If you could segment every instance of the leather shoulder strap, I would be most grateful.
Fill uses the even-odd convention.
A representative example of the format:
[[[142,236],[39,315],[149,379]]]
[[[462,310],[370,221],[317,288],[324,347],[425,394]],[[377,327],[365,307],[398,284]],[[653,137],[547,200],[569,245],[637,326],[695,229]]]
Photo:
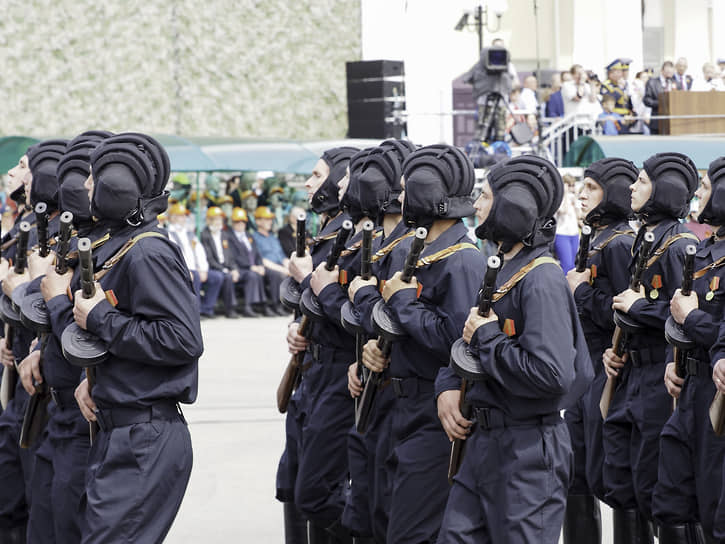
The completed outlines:
[[[560,268],[559,263],[554,258],[547,256],[543,256],[534,259],[528,263],[497,289],[492,298],[493,302],[500,300],[532,270],[543,264],[553,264]]]
[[[657,262],[667,250],[670,246],[679,240],[684,239],[691,239],[697,243],[699,240],[694,234],[688,233],[679,233],[672,236],[668,239],[655,251],[649,259],[646,266],[648,268]]]
[[[136,236],[128,240],[119,250],[119,251],[106,261],[100,270],[94,274],[94,279],[97,281],[104,277],[132,248],[137,242],[145,238],[149,238],[153,237],[167,239],[163,234],[155,231],[147,231]]]
[[[463,242],[449,247],[435,253],[419,259],[415,266],[418,267],[429,265],[443,260],[456,253],[465,249],[473,249],[478,251],[478,247],[473,244],[467,242]]]
[[[388,254],[400,243],[405,239],[414,236],[415,232],[412,230],[402,236],[392,241],[391,243],[380,249],[371,257],[371,262],[376,262]]]

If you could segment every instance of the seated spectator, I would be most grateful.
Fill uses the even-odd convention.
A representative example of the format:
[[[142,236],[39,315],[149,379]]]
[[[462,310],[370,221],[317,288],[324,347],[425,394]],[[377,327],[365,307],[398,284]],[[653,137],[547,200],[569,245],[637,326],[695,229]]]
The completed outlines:
[[[221,291],[225,314],[229,318],[237,318],[236,307],[236,299],[234,285],[240,278],[240,273],[236,261],[231,234],[223,229],[224,215],[220,207],[210,207],[206,213],[207,226],[201,234],[201,241],[205,250],[210,270],[220,271],[223,275]],[[254,317],[258,315],[251,308],[251,301],[246,300],[242,314],[247,317]]]
[[[242,192],[241,185],[241,178],[238,174],[229,178],[226,183],[226,194],[232,197],[234,207],[242,207],[242,201],[241,196]]]
[[[233,238],[237,265],[240,272],[240,280],[237,285],[242,284],[244,292],[245,301],[249,301],[249,305],[256,306],[259,312],[267,316],[285,315],[289,313],[283,308],[279,299],[279,291],[281,282],[284,276],[265,268],[262,257],[259,252],[253,238],[249,236],[247,230],[248,216],[245,210],[236,207],[231,214]]]
[[[289,258],[296,248],[297,220],[300,213],[305,212],[300,206],[295,206],[290,211],[288,215],[286,224],[278,231],[278,238],[284,254]]]
[[[223,272],[215,270],[209,270],[205,249],[193,232],[187,229],[188,210],[181,204],[177,203],[171,205],[168,210],[168,230],[170,240],[179,246],[187,266],[191,274],[194,289],[200,303],[200,313],[203,318],[213,317],[216,304],[224,278]],[[200,295],[202,284],[204,285],[204,294]]]
[[[545,115],[547,118],[564,117],[564,105],[561,90],[562,81],[560,74],[553,74],[551,82],[551,92],[546,102]]]
[[[613,111],[615,106],[616,101],[614,97],[610,95],[605,95],[602,99],[602,109],[604,110],[598,117],[598,121],[602,127],[604,135],[618,135],[621,129],[623,117],[619,114]]]
[[[263,259],[265,267],[288,276],[288,258],[285,254],[276,235],[272,232],[275,216],[267,206],[259,206],[254,214],[257,230],[252,235],[255,243]]]
[[[692,91],[709,91],[713,90],[718,91],[725,91],[725,86],[722,79],[718,75],[716,66],[708,61],[702,66],[703,78],[695,80],[692,87]]]

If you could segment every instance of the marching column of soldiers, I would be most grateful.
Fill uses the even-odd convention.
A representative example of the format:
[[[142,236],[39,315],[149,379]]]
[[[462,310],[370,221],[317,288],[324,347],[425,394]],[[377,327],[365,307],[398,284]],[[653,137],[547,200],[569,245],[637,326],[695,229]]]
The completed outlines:
[[[278,407],[286,416],[286,444],[277,471],[277,498],[284,504],[285,538],[287,543],[557,543],[563,530],[564,543],[602,543],[600,500],[611,507],[615,544],[725,542],[724,457],[725,453],[725,328],[721,328],[725,299],[720,284],[725,258],[725,157],[714,160],[701,180],[693,161],[681,153],[658,153],[638,168],[627,159],[605,158],[586,168],[580,199],[585,216],[575,268],[564,275],[550,251],[564,189],[557,167],[536,155],[512,158],[490,168],[474,201],[474,170],[468,158],[453,146],[436,145],[417,148],[406,141],[388,140],[370,149],[334,148],[323,153],[306,185],[312,209],[322,215],[322,230],[308,249],[300,242],[291,257],[291,278],[281,287],[281,300],[297,313],[286,334],[291,358],[278,390]],[[701,242],[681,224],[695,195],[699,198],[699,219],[717,233]],[[476,215],[476,238],[496,243],[498,253],[486,260],[469,236],[463,219]]]
[[[0,544],[63,543],[162,542],[171,526],[183,498],[192,468],[192,441],[178,403],[193,403],[197,393],[197,362],[203,350],[197,299],[181,251],[157,225],[157,215],[168,207],[169,158],[159,142],[143,134],[88,131],[71,140],[47,140],[30,147],[9,174],[10,195],[20,210],[12,230],[3,234],[1,264],[3,337],[0,343],[2,374],[0,429]]]
[[[474,201],[475,174],[470,160],[455,147],[440,144],[418,148],[406,141],[388,140],[371,149],[333,148],[323,154],[306,184],[312,209],[322,217],[322,228],[308,249],[302,227],[290,263],[291,277],[280,285],[280,300],[298,313],[286,332],[291,358],[278,391],[278,408],[286,414],[286,444],[277,473],[277,498],[284,503],[285,537],[289,543],[558,542],[562,526],[565,543],[601,542],[600,500],[612,507],[615,543],[708,543],[725,541],[724,455],[725,401],[725,300],[720,283],[725,257],[725,157],[714,160],[701,180],[693,162],[680,153],[658,153],[638,167],[625,159],[605,158],[586,168],[580,200],[586,215],[575,269],[564,275],[549,250],[556,231],[555,215],[565,192],[556,166],[536,156],[520,156],[491,167]],[[0,446],[0,543],[163,542],[183,498],[192,467],[191,440],[179,404],[195,402],[198,360],[203,350],[197,296],[180,250],[156,224],[156,216],[167,208],[168,157],[159,142],[144,134],[88,131],[70,141],[48,140],[31,147],[10,172],[10,195],[21,211],[13,228],[2,236],[0,312],[3,320]],[[696,193],[700,219],[717,233],[700,243],[681,223]],[[463,218],[476,217],[475,237],[496,243],[498,253],[486,259],[470,237]]]

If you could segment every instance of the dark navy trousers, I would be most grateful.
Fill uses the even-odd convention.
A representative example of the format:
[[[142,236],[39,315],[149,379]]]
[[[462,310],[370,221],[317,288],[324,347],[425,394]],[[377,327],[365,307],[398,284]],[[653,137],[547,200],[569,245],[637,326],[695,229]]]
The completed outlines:
[[[21,420],[18,416],[19,405],[23,399],[13,399],[7,406],[5,411],[0,416],[0,483],[0,529],[7,529],[26,525],[28,517],[28,507],[26,499],[26,491],[23,466],[19,449],[20,424]]]

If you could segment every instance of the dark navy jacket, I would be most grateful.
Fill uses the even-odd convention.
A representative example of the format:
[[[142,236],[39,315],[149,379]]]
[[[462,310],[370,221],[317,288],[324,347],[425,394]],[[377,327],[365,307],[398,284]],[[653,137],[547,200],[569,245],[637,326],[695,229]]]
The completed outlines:
[[[419,267],[414,275],[422,288],[420,297],[416,297],[416,289],[402,289],[389,298],[387,308],[409,336],[395,343],[391,352],[390,375],[402,378],[416,377],[431,381],[435,380],[438,371],[449,364],[451,345],[460,337],[470,309],[474,304],[485,270],[485,259],[477,248],[465,248],[437,262]],[[459,243],[471,243],[465,225],[459,220],[423,249],[422,258]],[[397,247],[393,253],[403,254],[403,261],[408,252],[406,248]]]
[[[487,323],[476,330],[470,345],[472,353],[478,356],[486,380],[474,383],[466,398],[472,405],[496,407],[514,419],[524,419],[556,412],[572,404],[581,396],[594,375],[584,335],[578,317],[573,297],[560,268],[546,262],[533,269],[504,296],[491,306],[498,317],[498,322]],[[496,282],[498,288],[528,263],[537,257],[551,256],[545,245],[534,248],[524,248],[502,267]],[[449,366],[442,371],[436,384],[436,395],[445,390],[460,388],[460,381]],[[510,338],[502,330],[507,319],[513,320],[513,333]]]
[[[140,240],[100,281],[105,292],[112,291],[119,304],[114,308],[106,299],[94,307],[87,319],[87,330],[106,342],[110,356],[107,360],[96,367],[96,383],[92,395],[99,408],[118,404],[149,405],[159,400],[172,400],[185,403],[195,402],[198,385],[198,359],[203,351],[198,304],[186,265],[179,249],[153,221],[141,227],[122,229],[94,253],[94,265],[97,270],[122,247],[127,240],[145,231],[157,231],[164,237],[151,237]]]
[[[697,244],[697,239],[683,238],[673,243],[656,262],[645,271],[642,278],[646,299],[636,301],[630,308],[628,315],[647,327],[642,333],[638,333],[628,340],[627,349],[642,351],[655,362],[665,362],[665,352],[667,345],[664,336],[664,327],[669,314],[669,303],[676,289],[681,286],[682,270],[686,245]],[[650,255],[672,236],[681,233],[692,234],[686,227],[675,220],[664,220],[653,228],[655,239]],[[639,250],[641,237],[637,238],[629,268],[630,276],[634,269]],[[662,286],[657,289],[657,297],[653,298],[654,283],[657,284],[654,276],[659,276]]]
[[[612,297],[627,289],[630,278],[628,264],[631,257],[630,251],[634,240],[634,233],[625,221],[606,226],[596,237],[591,244],[590,257],[587,264],[597,274],[592,273],[593,284],[582,283],[575,290],[574,297],[582,326],[596,372],[602,371],[602,365],[596,364],[604,351],[610,346],[614,329],[612,302]],[[616,231],[629,233],[616,236],[604,248],[597,250]]]
[[[373,263],[372,270],[379,283],[388,279],[397,271],[402,270],[406,256],[413,238],[409,237],[400,241],[395,247],[395,249]],[[368,336],[377,336],[371,321],[372,310],[376,303],[382,299],[379,289],[373,286],[363,286],[355,293],[354,302],[355,310],[360,317],[361,323],[365,328]],[[378,239],[378,245],[374,239],[373,248],[375,252],[385,249],[391,244],[405,235],[410,230],[401,219],[387,237]]]

